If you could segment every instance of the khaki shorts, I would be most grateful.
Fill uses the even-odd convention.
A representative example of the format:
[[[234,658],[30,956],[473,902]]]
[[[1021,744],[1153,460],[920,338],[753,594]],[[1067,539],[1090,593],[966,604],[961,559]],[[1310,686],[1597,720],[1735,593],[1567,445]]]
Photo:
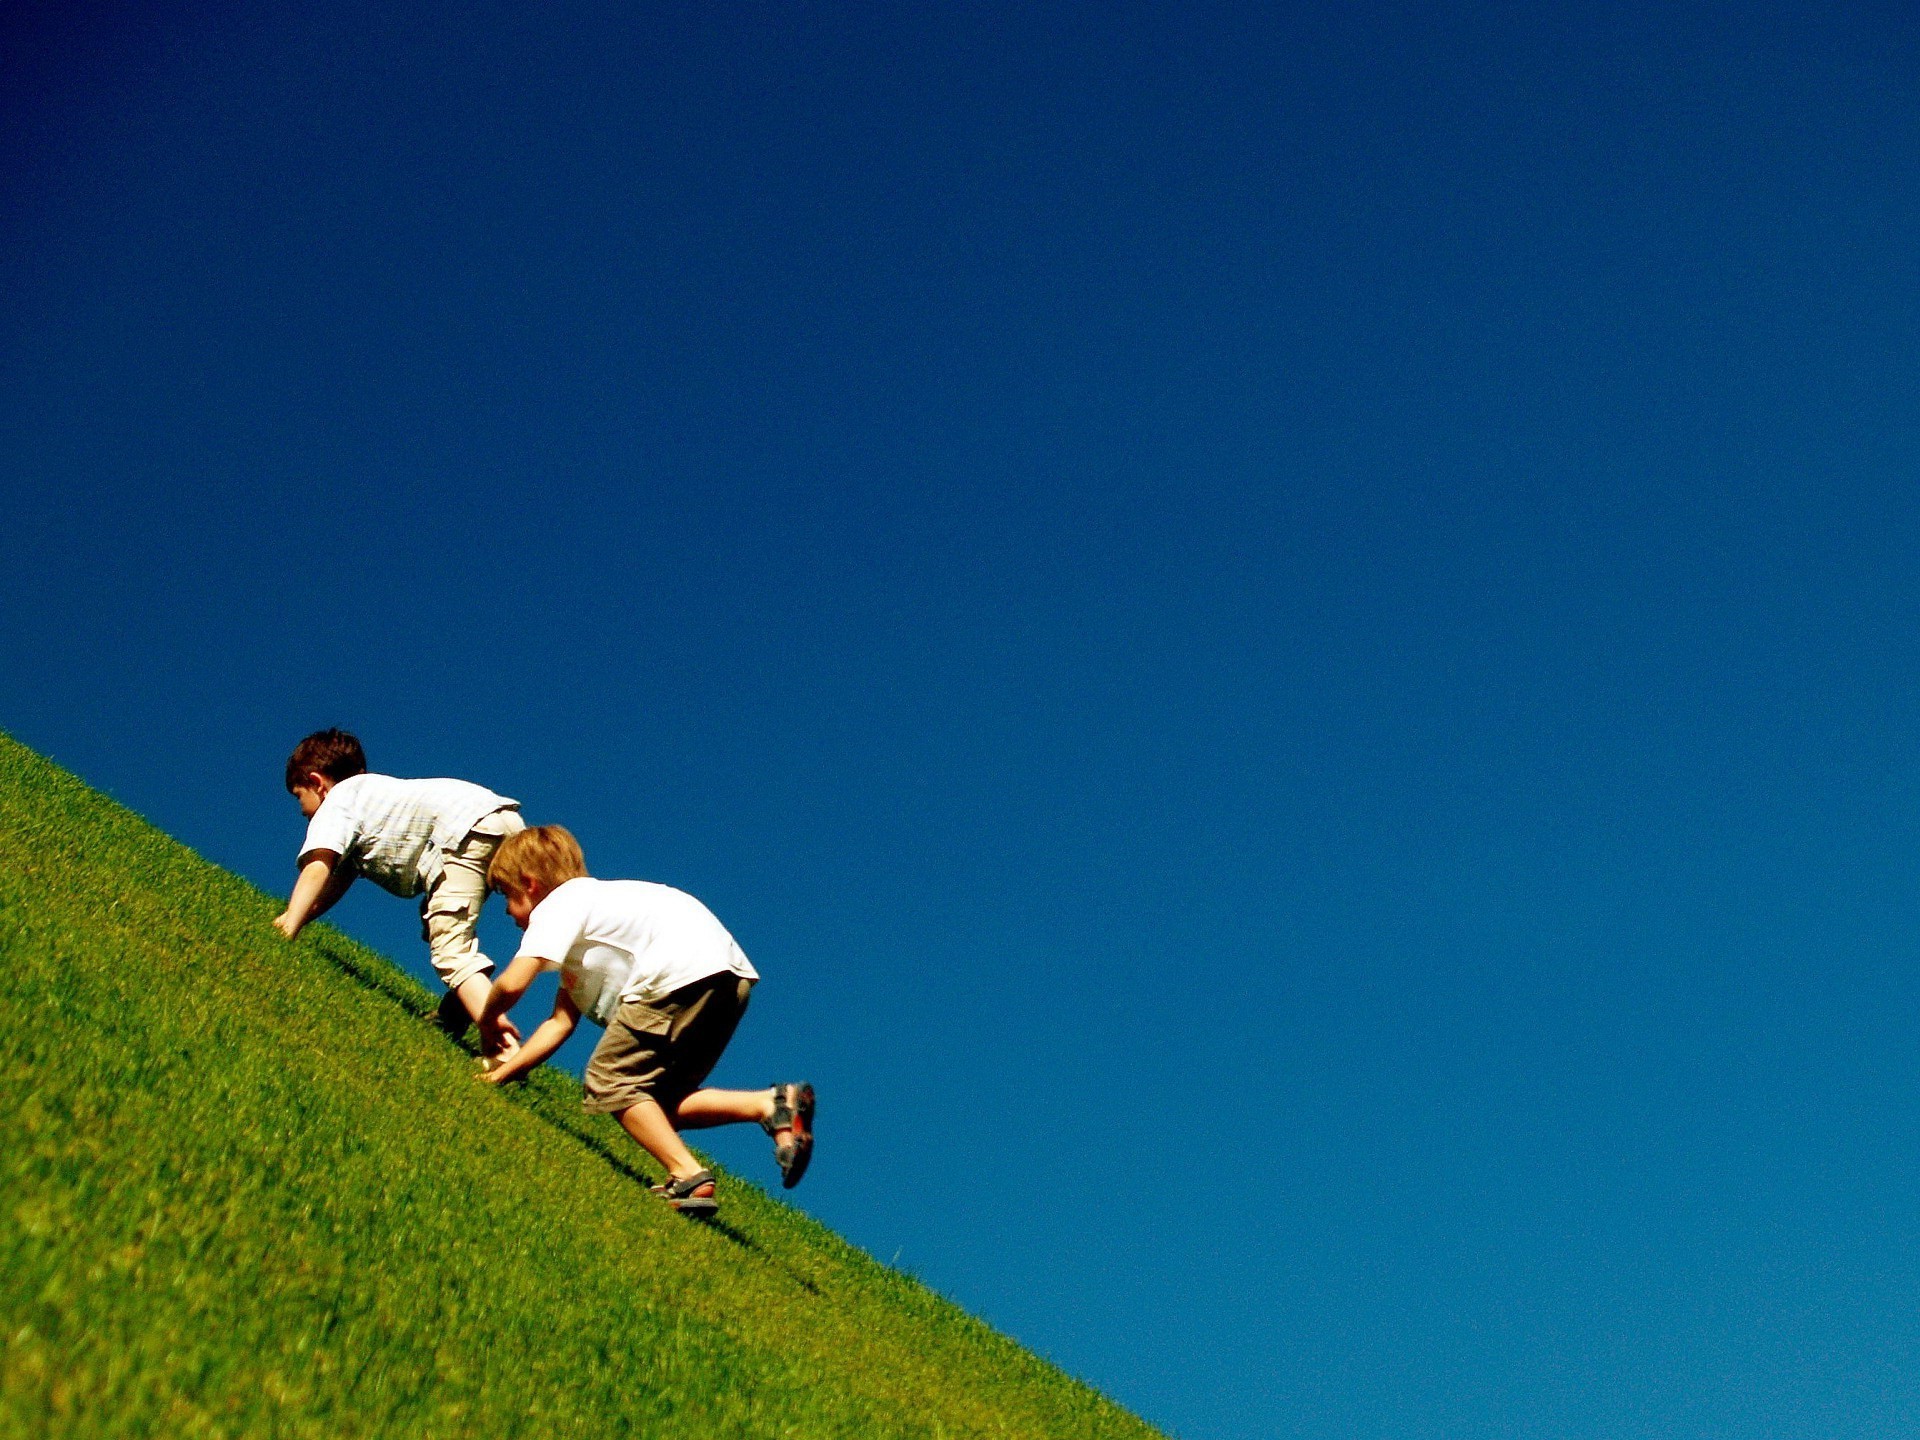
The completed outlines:
[[[488,893],[487,869],[503,838],[525,829],[525,822],[516,810],[504,809],[482,818],[459,844],[443,856],[442,873],[421,898],[422,931],[429,948],[429,960],[440,979],[451,991],[476,975],[491,974],[495,964],[480,950],[477,934],[478,917]]]
[[[619,1113],[641,1100],[654,1100],[673,1118],[680,1102],[702,1085],[729,1041],[746,1009],[753,981],[725,972],[691,983],[653,1002],[628,1001],[619,1007],[588,1062],[584,1075],[584,1110],[590,1113]]]

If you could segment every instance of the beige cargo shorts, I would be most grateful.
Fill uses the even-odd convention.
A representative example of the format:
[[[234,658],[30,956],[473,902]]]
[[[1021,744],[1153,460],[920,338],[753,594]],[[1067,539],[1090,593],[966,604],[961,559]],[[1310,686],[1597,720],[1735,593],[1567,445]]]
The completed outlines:
[[[472,977],[491,973],[495,964],[480,950],[476,925],[488,892],[486,870],[503,839],[526,828],[519,811],[505,808],[482,818],[459,844],[444,855],[441,874],[421,898],[422,929],[434,970],[450,991]]]

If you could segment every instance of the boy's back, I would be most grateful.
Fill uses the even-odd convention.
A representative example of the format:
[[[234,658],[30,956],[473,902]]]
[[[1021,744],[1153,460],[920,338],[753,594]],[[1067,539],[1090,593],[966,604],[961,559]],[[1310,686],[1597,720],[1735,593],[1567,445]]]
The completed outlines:
[[[310,822],[301,854],[324,850],[339,854],[356,872],[400,897],[412,897],[433,882],[433,861],[456,846],[483,818],[516,803],[480,785],[455,779],[404,779],[368,772],[346,778],[333,785]]]
[[[558,962],[574,984],[570,988],[583,1013],[604,1024],[612,1002],[655,1001],[689,984],[726,972],[751,981],[759,977],[730,933],[699,899],[672,887],[651,882],[576,877],[554,888],[530,916],[520,953],[533,953]]]

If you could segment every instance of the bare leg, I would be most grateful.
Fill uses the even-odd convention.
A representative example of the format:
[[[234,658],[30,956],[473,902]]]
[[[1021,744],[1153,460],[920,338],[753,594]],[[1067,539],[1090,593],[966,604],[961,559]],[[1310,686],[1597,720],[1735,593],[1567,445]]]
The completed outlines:
[[[682,1101],[675,1115],[676,1126],[682,1129],[700,1129],[733,1123],[752,1122],[765,1125],[773,1119],[777,1092],[791,1087],[778,1086],[756,1091],[705,1089],[695,1092]],[[804,1143],[796,1144],[793,1125],[784,1124],[769,1131],[774,1143],[776,1160],[781,1166],[784,1182],[790,1189],[806,1171],[812,1143],[811,1135],[806,1135]]]
[[[773,1094],[771,1090],[742,1091],[707,1088],[697,1091],[682,1100],[674,1118],[679,1129],[699,1129],[734,1123],[759,1122],[770,1116],[773,1110]]]
[[[458,996],[460,1004],[472,1021],[477,1022],[482,1013],[492,985],[487,973],[477,973],[463,981],[453,993]]]
[[[704,1168],[686,1147],[661,1107],[653,1100],[640,1100],[618,1115],[619,1122],[631,1137],[666,1168],[673,1179],[685,1179]]]

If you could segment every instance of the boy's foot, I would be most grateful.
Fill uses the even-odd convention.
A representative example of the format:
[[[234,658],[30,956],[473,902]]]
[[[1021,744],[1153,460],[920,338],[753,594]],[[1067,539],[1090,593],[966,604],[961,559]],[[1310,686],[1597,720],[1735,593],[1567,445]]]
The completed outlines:
[[[670,1177],[665,1183],[651,1187],[653,1193],[662,1197],[670,1207],[682,1214],[693,1216],[710,1215],[718,1210],[715,1178],[711,1172],[703,1169],[690,1176],[677,1180]]]
[[[775,1157],[783,1176],[783,1187],[790,1189],[799,1183],[809,1166],[814,1144],[813,1125],[815,1094],[811,1083],[773,1085],[773,1111],[760,1123],[767,1134],[775,1140]],[[780,1134],[787,1131],[787,1138],[782,1140]]]

